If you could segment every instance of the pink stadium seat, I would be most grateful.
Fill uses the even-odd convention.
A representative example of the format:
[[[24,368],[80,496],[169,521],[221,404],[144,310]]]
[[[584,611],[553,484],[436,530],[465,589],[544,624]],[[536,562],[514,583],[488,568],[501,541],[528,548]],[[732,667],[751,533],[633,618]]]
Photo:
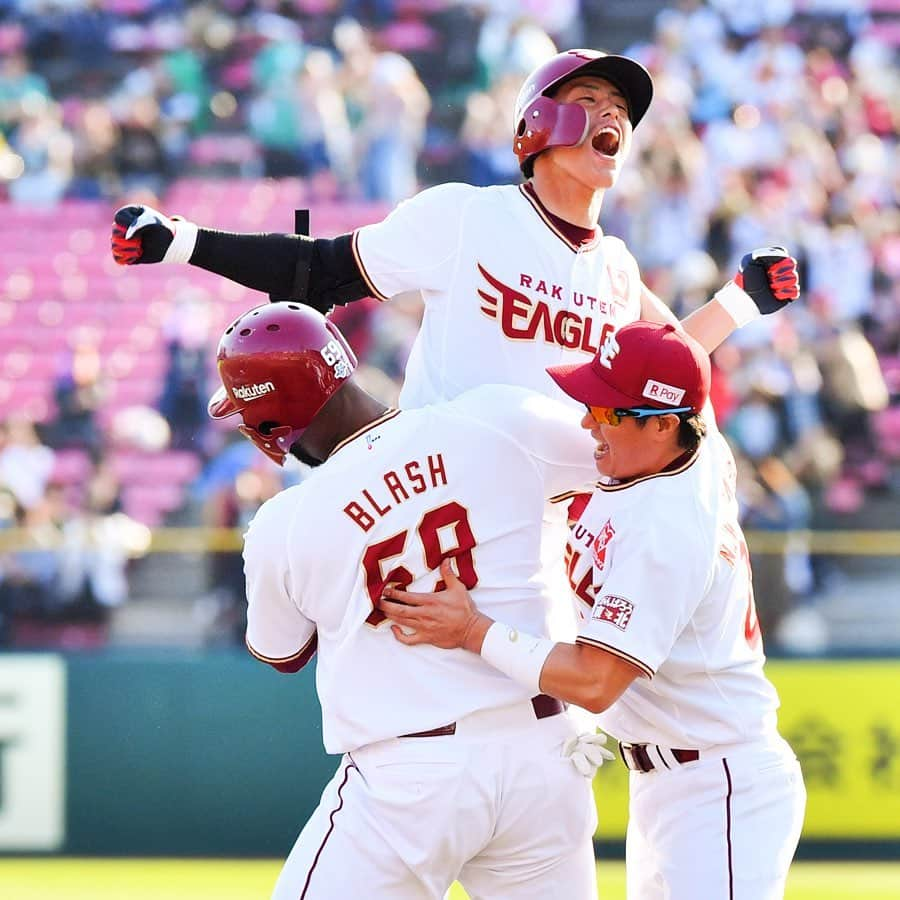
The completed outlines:
[[[131,450],[117,450],[112,457],[112,466],[119,478],[130,483],[151,486],[158,484],[181,484],[193,479],[199,472],[200,462],[196,454],[185,450],[169,450],[156,453]]]
[[[166,514],[175,510],[183,503],[184,491],[181,485],[161,484],[132,484],[122,486],[122,503],[125,513],[147,524],[158,524]],[[156,522],[151,523],[147,520],[157,517]]]
[[[874,418],[874,425],[881,451],[891,460],[900,460],[900,406],[892,406],[876,414]]]
[[[157,527],[163,524],[165,519],[165,512],[153,506],[142,506],[138,501],[125,508],[125,511],[130,517],[148,527],[153,528]]]
[[[82,485],[89,475],[93,467],[89,457],[85,450],[74,448],[67,448],[55,451],[54,467],[51,476],[51,481],[66,485]]]
[[[14,381],[21,379],[28,373],[34,361],[35,356],[31,348],[20,344],[17,346],[8,348],[3,354],[2,361],[0,361],[0,375],[5,378]]]
[[[179,450],[169,450],[160,455],[165,459],[165,466],[167,474],[175,481],[184,484],[189,482],[196,478],[200,471],[201,465],[199,457],[194,452]]]
[[[108,252],[111,204],[68,200],[48,210],[5,204],[4,248],[0,258],[0,415],[25,411],[44,422],[54,413],[53,386],[68,353],[80,342],[91,342],[100,349],[108,395],[97,415],[102,427],[109,427],[116,412],[130,405],[154,405],[160,395],[168,360],[163,330],[175,297],[185,290],[204,292],[210,303],[209,373],[214,376],[214,350],[216,337],[240,312],[267,301],[265,296],[206,272],[188,267],[146,266],[136,270],[116,265]],[[312,233],[330,237],[384,217],[388,210],[382,205],[310,203],[304,179],[207,179],[191,177],[175,181],[160,204],[166,210],[225,228],[292,231],[293,209],[311,205]],[[157,461],[145,457],[128,469],[131,477],[181,483],[196,476],[197,458],[189,452],[170,451]],[[161,512],[138,497],[137,505],[148,524],[159,524]],[[214,148],[217,152],[244,153],[239,140],[228,148]],[[63,462],[63,466],[78,467],[78,462]],[[48,257],[46,247],[59,248]]]

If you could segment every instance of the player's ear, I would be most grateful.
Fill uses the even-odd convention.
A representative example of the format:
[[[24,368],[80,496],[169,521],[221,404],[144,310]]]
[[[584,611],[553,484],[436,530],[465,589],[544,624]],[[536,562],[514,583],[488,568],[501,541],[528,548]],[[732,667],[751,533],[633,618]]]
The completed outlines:
[[[680,418],[675,414],[668,414],[651,417],[651,421],[654,427],[653,430],[654,437],[660,441],[665,441],[670,439],[674,434],[676,437],[680,426]]]

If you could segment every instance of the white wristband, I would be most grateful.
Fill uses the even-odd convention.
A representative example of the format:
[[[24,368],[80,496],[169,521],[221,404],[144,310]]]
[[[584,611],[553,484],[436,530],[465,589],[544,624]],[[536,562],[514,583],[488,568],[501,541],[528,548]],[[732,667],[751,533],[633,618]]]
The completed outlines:
[[[741,327],[761,316],[761,312],[750,296],[733,281],[729,281],[714,295],[713,299],[717,300],[733,320],[737,328]]]
[[[175,227],[173,239],[162,260],[163,263],[187,263],[194,251],[198,233],[198,227],[195,223],[185,220],[172,220]]]
[[[518,632],[516,629],[499,622],[494,622],[486,633],[481,650],[481,656],[492,666],[536,693],[540,692],[540,677],[543,666],[554,646],[554,641]]]

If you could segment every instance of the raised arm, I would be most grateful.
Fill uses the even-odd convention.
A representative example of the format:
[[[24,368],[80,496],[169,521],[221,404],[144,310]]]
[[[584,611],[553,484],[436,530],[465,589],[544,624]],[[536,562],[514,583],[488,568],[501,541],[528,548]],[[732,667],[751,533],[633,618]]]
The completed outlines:
[[[799,297],[799,282],[796,260],[782,247],[768,247],[755,250],[742,258],[738,273],[715,294],[712,299],[680,322],[681,327],[711,353],[736,329],[762,315],[775,312]],[[642,284],[641,317],[649,321],[677,323],[674,315],[650,289]]]
[[[313,238],[297,234],[227,232],[206,228],[177,217],[169,217],[147,206],[131,205],[122,207],[116,212],[112,229],[111,246],[114,259],[121,265],[160,263],[189,263],[269,295],[272,301],[291,300],[306,304],[324,313],[336,305],[342,305],[367,296],[371,293],[361,274],[352,250],[352,235],[345,234],[332,239]]]

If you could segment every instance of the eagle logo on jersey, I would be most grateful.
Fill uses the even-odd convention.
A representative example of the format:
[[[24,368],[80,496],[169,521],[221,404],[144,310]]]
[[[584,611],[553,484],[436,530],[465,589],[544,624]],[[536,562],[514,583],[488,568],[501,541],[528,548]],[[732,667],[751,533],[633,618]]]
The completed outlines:
[[[605,336],[598,353],[598,358],[601,365],[608,369],[612,369],[612,361],[618,355],[620,348],[614,331],[610,331]]]
[[[490,318],[498,320],[503,334],[512,341],[533,341],[541,339],[546,343],[570,349],[579,349],[593,355],[615,327],[609,322],[602,324],[591,317],[565,308],[554,308],[542,299],[534,300],[525,293],[504,283],[487,271],[481,264],[477,264],[478,270],[496,294],[483,289],[477,291],[482,300],[481,312]],[[599,329],[599,335],[592,334]],[[553,286],[554,296],[557,286]]]
[[[607,547],[609,543],[616,533],[609,520],[607,520],[594,540],[591,545],[592,556],[594,564],[601,573],[605,567]]]
[[[604,595],[595,604],[591,616],[592,620],[607,622],[624,631],[629,624],[635,605],[627,599],[611,595]]]

